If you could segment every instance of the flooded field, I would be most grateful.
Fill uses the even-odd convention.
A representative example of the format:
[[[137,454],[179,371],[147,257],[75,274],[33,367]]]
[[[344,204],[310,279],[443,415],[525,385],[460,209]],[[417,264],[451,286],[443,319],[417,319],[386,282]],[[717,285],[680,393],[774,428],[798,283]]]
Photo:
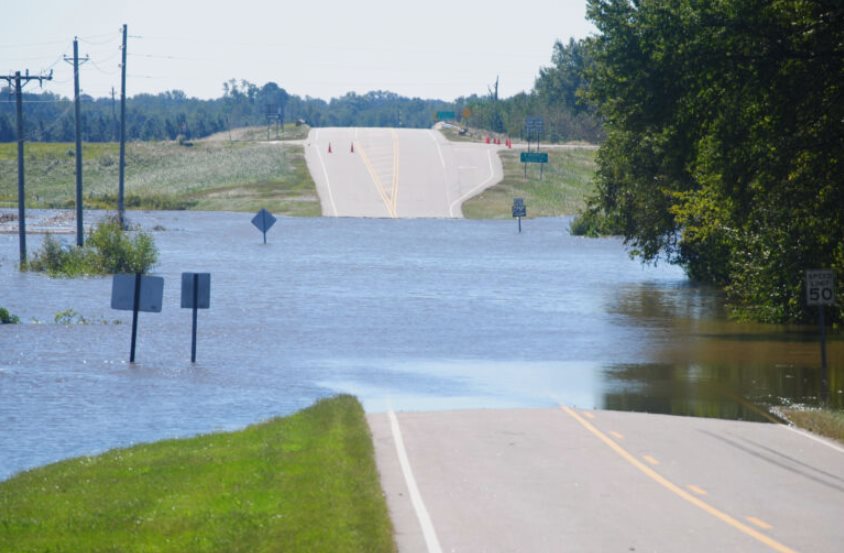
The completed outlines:
[[[161,255],[154,273],[165,278],[163,313],[140,315],[136,364],[128,364],[132,313],[110,310],[111,278],[57,279],[17,271],[18,242],[16,234],[0,234],[0,305],[19,316],[24,324],[0,326],[0,478],[55,460],[153,440],[235,428],[304,407],[321,397],[342,392],[357,394],[371,411],[550,406],[556,404],[767,421],[766,405],[818,401],[820,357],[816,329],[726,322],[717,291],[690,285],[676,266],[645,267],[629,258],[619,240],[569,237],[567,220],[545,219],[526,221],[522,235],[510,221],[423,220],[281,219],[270,232],[268,245],[250,223],[251,213],[162,212],[130,214],[130,221],[153,233]],[[181,271],[211,272],[211,309],[199,312],[198,363],[190,364],[190,310],[179,309]],[[844,345],[838,336],[830,341],[831,404],[844,407]],[[28,248],[34,252],[42,237],[31,235]]]

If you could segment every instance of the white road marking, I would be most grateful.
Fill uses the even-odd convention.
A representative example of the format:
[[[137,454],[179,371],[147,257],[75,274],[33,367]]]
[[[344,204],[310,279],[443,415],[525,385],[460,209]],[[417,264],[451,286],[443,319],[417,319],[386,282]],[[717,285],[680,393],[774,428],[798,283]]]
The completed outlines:
[[[814,441],[827,446],[840,453],[844,453],[844,448],[841,447],[824,438],[819,437],[801,429],[795,428],[791,426],[785,425],[781,425],[783,428],[801,435]]]
[[[390,421],[390,425],[400,464],[409,492],[411,501],[420,524],[426,544],[428,553],[443,553],[441,548],[428,512],[424,504],[409,463],[397,417],[391,409],[387,414]]]
[[[491,150],[487,150],[490,174],[488,178],[479,185],[455,200],[449,207],[449,213],[451,217],[454,217],[454,207],[465,200],[466,198],[470,197],[476,193],[476,191],[480,190],[486,187],[490,181],[494,180],[494,173]]]
[[[328,191],[329,199],[333,211],[333,215],[336,217],[338,214],[331,187],[329,178],[324,161],[321,154],[319,145],[317,143],[315,146],[317,154],[323,173]]]
[[[439,141],[436,138],[433,131],[429,129],[428,133],[436,145],[437,151],[443,168],[445,171],[446,165],[441,149]]]

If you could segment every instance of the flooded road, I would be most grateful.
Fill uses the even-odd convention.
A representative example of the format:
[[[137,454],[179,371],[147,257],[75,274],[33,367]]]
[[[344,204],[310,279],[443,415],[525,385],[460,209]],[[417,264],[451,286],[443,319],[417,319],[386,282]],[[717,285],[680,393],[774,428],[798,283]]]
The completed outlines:
[[[129,213],[130,221],[153,233],[161,255],[154,273],[165,278],[163,312],[140,315],[136,365],[128,364],[132,313],[109,309],[111,278],[59,279],[17,272],[17,235],[0,235],[0,303],[25,323],[0,326],[0,478],[56,460],[142,442],[236,428],[307,406],[318,398],[345,391],[359,396],[369,411],[551,406],[560,403],[576,406],[766,421],[765,404],[817,401],[819,353],[815,329],[725,322],[718,293],[690,285],[676,266],[645,267],[628,256],[619,240],[571,238],[565,219],[528,220],[521,235],[511,221],[312,219],[281,219],[269,233],[267,246],[244,213]],[[211,309],[199,312],[198,363],[190,364],[190,310],[179,309],[181,271],[211,272]],[[833,405],[843,406],[844,348],[839,336],[829,343]],[[30,252],[36,249],[42,237],[29,236]]]

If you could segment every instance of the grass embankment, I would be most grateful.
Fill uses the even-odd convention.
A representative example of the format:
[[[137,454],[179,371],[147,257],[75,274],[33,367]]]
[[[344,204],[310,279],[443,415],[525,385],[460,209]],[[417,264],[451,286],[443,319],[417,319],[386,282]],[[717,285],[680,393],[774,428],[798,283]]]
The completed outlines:
[[[352,396],[342,396],[319,403],[287,418],[277,419],[236,432],[162,442],[113,451],[97,457],[71,460],[26,472],[0,484],[0,551],[29,552],[113,551],[178,552],[391,552],[396,550],[375,463],[368,427],[360,404]]]
[[[188,147],[174,142],[130,142],[126,148],[125,204],[128,209],[178,209],[255,211],[264,207],[278,214],[300,216],[315,216],[322,213],[315,187],[305,163],[303,146],[294,144],[269,144],[257,142],[199,141]],[[25,153],[27,208],[70,208],[75,206],[75,172],[74,145],[61,143],[27,143]],[[84,202],[86,208],[115,209],[118,183],[118,144],[87,143],[83,147]],[[12,207],[17,205],[17,178],[16,143],[0,144],[0,206]]]
[[[838,441],[844,444],[844,411],[837,411],[821,409],[782,409],[781,412],[790,422],[799,427],[823,436],[829,437]]]
[[[543,169],[541,180],[539,164],[528,164],[527,178],[525,178],[524,165],[519,162],[519,150],[503,150],[499,153],[503,167],[503,178],[500,183],[465,202],[462,207],[465,218],[474,219],[497,219],[510,218],[513,198],[518,197],[524,198],[529,217],[547,217],[572,215],[583,209],[586,199],[593,190],[593,178],[596,168],[594,149],[585,148],[581,149],[549,149],[549,161]]]
[[[248,141],[303,140],[307,137],[310,127],[306,125],[285,124],[283,129],[272,124],[269,128],[267,126],[243,127],[217,133],[202,140],[215,142],[224,141]]]

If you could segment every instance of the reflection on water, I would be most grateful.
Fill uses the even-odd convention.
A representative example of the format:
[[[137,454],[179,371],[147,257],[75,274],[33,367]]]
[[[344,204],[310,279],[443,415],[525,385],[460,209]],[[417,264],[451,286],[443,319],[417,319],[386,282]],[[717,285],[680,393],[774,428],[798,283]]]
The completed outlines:
[[[633,285],[620,290],[617,300],[608,309],[623,316],[623,324],[639,325],[650,329],[655,339],[650,342],[653,363],[619,363],[604,367],[606,390],[603,406],[609,409],[666,413],[682,415],[765,421],[775,420],[765,407],[787,403],[819,404],[820,390],[820,350],[817,327],[768,325],[727,321],[718,291],[705,287],[688,286],[671,288]],[[838,334],[828,344],[830,391],[828,405],[844,409],[843,376],[844,343]]]
[[[109,310],[110,278],[64,280],[17,272],[17,236],[0,234],[0,304],[21,317],[26,324],[0,327],[0,478],[51,461],[138,442],[239,427],[306,406],[318,398],[343,391],[359,395],[368,410],[532,407],[562,404],[765,421],[764,406],[788,401],[813,402],[818,394],[818,347],[813,329],[725,322],[717,291],[691,286],[676,267],[643,267],[628,257],[618,239],[578,239],[567,234],[567,221],[552,219],[529,221],[521,235],[510,221],[280,219],[264,246],[247,213],[131,213],[131,219],[154,232],[162,257],[156,272],[165,278],[164,311],[140,316],[137,365],[127,364],[131,314]],[[190,311],[179,309],[179,280],[181,271],[212,272],[211,308],[199,314],[198,364],[190,365]],[[842,407],[842,339],[837,335],[829,344],[834,406]],[[83,315],[90,324],[56,325],[55,313],[69,309]],[[30,249],[36,249],[41,237],[31,236]]]

